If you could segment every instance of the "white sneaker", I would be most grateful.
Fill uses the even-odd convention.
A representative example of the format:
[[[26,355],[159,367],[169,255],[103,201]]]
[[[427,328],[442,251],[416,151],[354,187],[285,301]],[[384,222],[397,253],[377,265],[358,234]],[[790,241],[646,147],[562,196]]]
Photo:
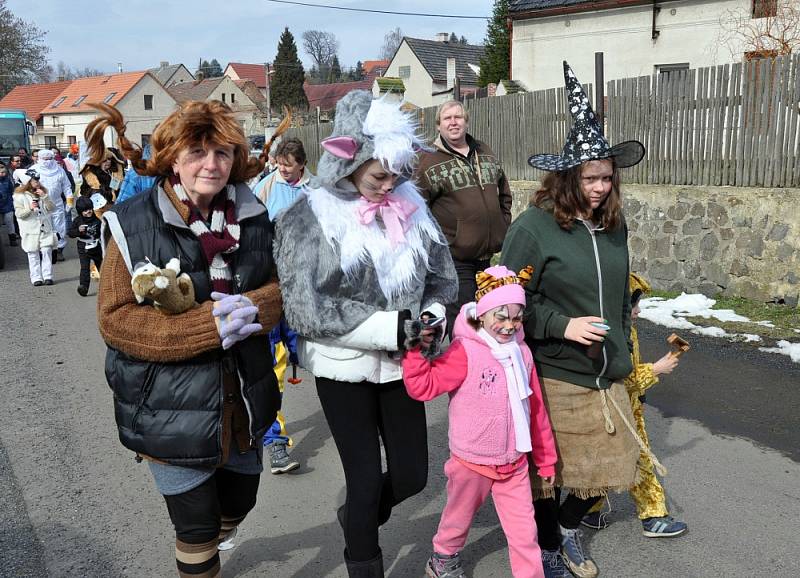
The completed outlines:
[[[227,538],[218,544],[218,551],[227,551],[233,549],[236,545],[234,541],[238,533],[238,526],[231,531]]]

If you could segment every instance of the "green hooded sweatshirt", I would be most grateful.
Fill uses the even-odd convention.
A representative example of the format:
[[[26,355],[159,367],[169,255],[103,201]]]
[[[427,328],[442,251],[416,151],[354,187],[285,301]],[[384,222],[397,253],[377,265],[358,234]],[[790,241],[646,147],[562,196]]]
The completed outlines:
[[[550,210],[534,206],[527,209],[511,224],[502,249],[501,263],[516,272],[530,264],[534,267],[533,276],[526,289],[527,302],[524,325],[526,341],[533,351],[540,376],[559,380],[594,389],[608,389],[614,381],[623,380],[632,371],[630,341],[631,311],[628,280],[629,266],[627,243],[627,228],[624,223],[614,231],[592,230],[590,223],[576,220],[570,230],[564,230],[558,224]],[[564,334],[570,318],[596,316],[606,319],[610,329],[603,344],[603,354],[594,360],[586,355],[587,346],[565,339]]]

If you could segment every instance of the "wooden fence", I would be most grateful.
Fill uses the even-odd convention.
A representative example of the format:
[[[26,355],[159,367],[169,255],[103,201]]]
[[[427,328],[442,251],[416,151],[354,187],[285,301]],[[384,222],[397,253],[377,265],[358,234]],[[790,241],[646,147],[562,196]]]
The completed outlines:
[[[800,187],[800,55],[785,57],[607,82],[606,131],[612,144],[635,138],[644,143],[648,151],[643,163],[623,171],[625,181],[646,184]],[[470,116],[469,132],[495,150],[510,180],[538,180],[542,173],[526,164],[531,153],[559,153],[573,122],[567,110],[563,88],[504,96],[466,100],[465,107]],[[323,122],[292,129],[289,134],[304,141],[312,169],[316,167],[320,155],[319,141],[330,135],[332,124]],[[414,111],[422,132],[429,141],[436,137],[435,111],[433,107]],[[592,85],[587,85],[587,93],[592,97]]]
[[[641,165],[627,170],[626,179],[631,182],[664,184],[794,187],[800,186],[800,55],[674,72],[660,75],[612,81],[607,84],[608,104],[607,133],[612,143],[635,137],[646,145],[648,153]]]

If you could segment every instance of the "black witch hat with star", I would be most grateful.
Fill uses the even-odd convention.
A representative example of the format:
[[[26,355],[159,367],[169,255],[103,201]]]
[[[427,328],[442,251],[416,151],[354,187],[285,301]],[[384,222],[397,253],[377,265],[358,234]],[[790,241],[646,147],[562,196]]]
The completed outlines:
[[[527,161],[532,167],[551,172],[564,171],[588,161],[613,158],[617,167],[622,168],[638,164],[644,156],[645,148],[643,144],[634,140],[624,142],[612,147],[603,135],[597,118],[581,85],[568,63],[563,61],[566,91],[569,108],[574,123],[561,154],[539,154],[531,156]]]

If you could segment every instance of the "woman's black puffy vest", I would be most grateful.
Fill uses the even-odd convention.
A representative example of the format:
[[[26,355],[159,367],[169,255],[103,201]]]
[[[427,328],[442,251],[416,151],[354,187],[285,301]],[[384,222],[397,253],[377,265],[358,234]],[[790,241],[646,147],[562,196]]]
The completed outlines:
[[[222,371],[237,372],[248,413],[251,444],[255,447],[273,422],[280,407],[280,398],[267,335],[260,335],[241,341],[225,353],[221,348],[184,361],[171,363],[151,362],[134,358],[109,346],[105,366],[107,380],[114,393],[115,416],[121,442],[128,449],[175,465],[194,466],[218,465],[222,458],[221,436],[223,396]],[[190,230],[166,224],[158,207],[158,186],[111,209],[117,216],[126,240],[132,264],[149,259],[158,266],[164,266],[173,257],[179,257],[181,270],[191,276],[198,304],[210,299],[211,286],[207,263],[198,240]],[[240,222],[240,246],[230,263],[237,294],[252,290],[266,284],[273,270],[272,249],[272,226],[265,212]]]

